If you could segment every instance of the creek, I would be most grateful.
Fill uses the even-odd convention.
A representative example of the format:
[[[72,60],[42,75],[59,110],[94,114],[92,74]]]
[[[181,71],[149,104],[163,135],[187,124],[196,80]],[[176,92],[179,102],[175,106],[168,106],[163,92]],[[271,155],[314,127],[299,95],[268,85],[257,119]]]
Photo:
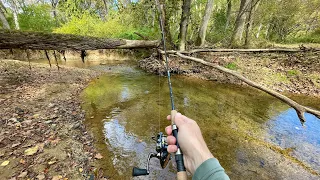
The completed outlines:
[[[296,178],[303,177],[313,179],[312,170],[320,174],[320,121],[314,115],[306,114],[307,122],[303,128],[294,110],[270,95],[249,87],[217,83],[184,76],[175,75],[172,79],[174,97],[177,110],[183,114],[197,121],[210,150],[226,170],[231,179],[259,179]],[[137,68],[134,62],[117,61],[103,65],[86,61],[84,65],[69,63],[70,66],[84,67],[92,69],[105,71],[106,73],[91,82],[82,94],[83,103],[82,108],[87,112],[86,125],[94,135],[96,147],[103,157],[97,165],[104,170],[104,174],[112,179],[131,179],[132,167],[136,166],[145,169],[148,153],[155,152],[155,143],[151,138],[171,123],[165,119],[170,112],[169,91],[166,77],[161,77],[143,72]],[[157,159],[152,159],[150,165],[151,175],[136,179],[173,179],[175,175],[175,169],[171,162],[166,169],[162,170]],[[290,97],[302,104],[320,109],[320,98],[287,94]]]

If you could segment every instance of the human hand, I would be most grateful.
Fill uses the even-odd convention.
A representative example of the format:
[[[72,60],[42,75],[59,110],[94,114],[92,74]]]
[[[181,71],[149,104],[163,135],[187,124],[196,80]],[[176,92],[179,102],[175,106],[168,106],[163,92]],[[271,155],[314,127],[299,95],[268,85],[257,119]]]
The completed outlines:
[[[197,123],[193,120],[179,113],[177,113],[174,121],[178,128],[178,142],[181,149],[184,155],[184,164],[187,170],[193,174],[200,165],[205,161],[213,157],[206,144],[201,133],[201,131]],[[168,153],[175,153],[177,150],[176,142],[176,138],[172,134],[172,127],[168,126],[165,130],[168,135],[167,139],[168,145]],[[172,120],[170,115],[166,118],[169,120]]]

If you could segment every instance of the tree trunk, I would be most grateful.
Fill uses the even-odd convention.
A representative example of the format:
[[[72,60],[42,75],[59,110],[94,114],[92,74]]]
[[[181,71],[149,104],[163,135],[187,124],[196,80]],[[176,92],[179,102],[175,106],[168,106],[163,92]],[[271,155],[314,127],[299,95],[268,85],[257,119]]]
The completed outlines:
[[[248,5],[251,0],[241,0],[239,11],[235,24],[235,26],[233,34],[231,40],[230,45],[239,45],[242,39],[245,23],[247,13],[246,13],[248,6]]]
[[[232,5],[232,1],[231,0],[227,0],[227,8],[226,17],[225,32],[226,32],[229,26],[231,13]]]
[[[163,21],[164,25],[165,36],[167,43],[168,50],[169,49],[176,49],[176,45],[174,44],[173,39],[171,33],[169,20],[170,18],[166,12],[166,9],[165,0],[161,0],[159,1],[160,7],[161,8],[157,10],[161,11],[162,18],[164,22]]]
[[[10,29],[9,23],[8,22],[6,18],[3,10],[2,9],[2,5],[1,7],[2,3],[0,0],[1,5],[0,3],[0,21],[1,19],[3,29]]]
[[[16,0],[13,0],[11,4],[12,5],[13,13],[14,21],[15,25],[15,29],[18,30],[20,29],[18,18],[18,12]]]
[[[122,49],[145,48],[154,48],[159,46],[160,42],[158,41],[129,40],[119,39],[113,39],[90,37],[86,37],[74,35],[60,34],[51,34],[36,32],[27,32],[0,30],[0,49],[26,49],[49,50],[85,50],[108,49]]]
[[[108,12],[108,8],[106,0],[103,0],[105,13],[105,20],[107,20]]]
[[[260,32],[262,27],[262,23],[260,23],[257,34],[256,35],[257,40],[258,39],[260,35]]]
[[[260,1],[261,0],[251,0],[250,4],[249,4],[247,20],[246,28],[245,33],[245,42],[244,46],[247,47],[250,45],[250,39],[251,41],[250,34],[252,27],[254,13],[259,5]]]
[[[214,0],[208,0],[206,5],[205,12],[205,13],[203,17],[199,32],[196,42],[196,45],[199,46],[204,46],[205,42],[206,32],[209,21],[212,13]]]
[[[57,6],[59,2],[59,0],[51,0],[51,2],[53,13],[53,18],[54,16],[56,26],[58,26],[57,11]]]
[[[183,0],[182,11],[180,26],[180,31],[179,38],[180,40],[179,45],[179,49],[180,51],[184,51],[186,47],[186,40],[187,34],[188,22],[190,15],[191,0]]]

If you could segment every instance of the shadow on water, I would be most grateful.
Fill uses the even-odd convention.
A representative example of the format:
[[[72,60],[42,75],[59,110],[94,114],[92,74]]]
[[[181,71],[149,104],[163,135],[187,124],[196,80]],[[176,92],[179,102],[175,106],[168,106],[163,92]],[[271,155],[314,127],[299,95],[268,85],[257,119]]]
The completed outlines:
[[[308,115],[307,129],[303,129],[300,125],[295,113],[287,106],[270,96],[255,89],[223,84],[219,84],[186,77],[174,76],[172,80],[176,104],[178,111],[196,120],[202,130],[205,139],[210,149],[219,160],[232,179],[276,179],[280,177],[302,177],[315,178],[307,171],[292,171],[283,164],[278,165],[282,155],[271,150],[267,146],[279,146],[283,148],[293,148],[292,155],[314,169],[319,169],[319,149],[320,133],[318,129],[320,120]],[[97,149],[104,157],[97,166],[103,169],[105,174],[113,179],[131,179],[132,166],[145,167],[148,153],[155,151],[155,143],[150,139],[170,124],[165,118],[170,112],[169,94],[166,78],[150,75],[135,69],[133,66],[125,66],[116,72],[112,71],[92,81],[82,94],[84,102],[82,106],[87,113],[87,119],[86,123],[95,136]],[[151,160],[151,175],[145,179],[175,179],[175,170],[171,162],[165,170],[161,170],[158,160]],[[93,68],[108,70],[109,67],[98,66]],[[312,98],[315,102],[320,100]],[[300,166],[288,164],[293,167]]]

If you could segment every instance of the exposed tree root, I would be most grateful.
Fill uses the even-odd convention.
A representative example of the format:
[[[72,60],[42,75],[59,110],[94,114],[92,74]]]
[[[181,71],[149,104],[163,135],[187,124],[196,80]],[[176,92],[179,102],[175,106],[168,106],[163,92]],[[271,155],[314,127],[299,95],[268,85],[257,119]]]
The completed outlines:
[[[320,111],[307,107],[303,106],[289,98],[277,92],[267,88],[253,81],[246,78],[240,74],[235,71],[225,68],[216,64],[211,63],[199,58],[192,57],[184,55],[180,52],[175,51],[171,51],[168,53],[174,54],[182,58],[197,62],[214,68],[222,72],[236,77],[249,85],[267,93],[279,99],[290,106],[295,109],[302,125],[306,122],[304,115],[305,112],[315,115],[316,117],[320,119]],[[160,50],[159,51],[162,55],[164,52]]]

